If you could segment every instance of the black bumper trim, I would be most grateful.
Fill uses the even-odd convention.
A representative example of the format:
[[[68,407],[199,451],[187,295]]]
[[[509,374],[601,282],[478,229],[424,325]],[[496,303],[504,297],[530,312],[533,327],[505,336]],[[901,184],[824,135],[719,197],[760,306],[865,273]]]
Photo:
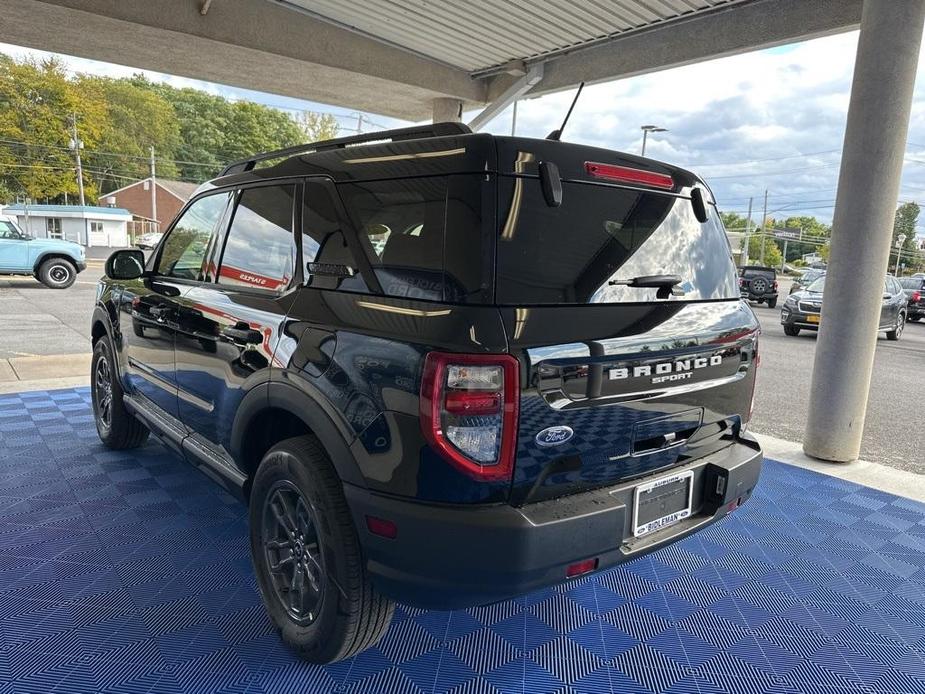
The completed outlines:
[[[671,473],[694,469],[694,516],[643,538],[632,538],[631,517],[633,493],[640,480],[516,508],[505,504],[471,506],[426,504],[382,495],[347,484],[344,490],[355,521],[373,582],[380,592],[403,603],[422,608],[453,609],[490,603],[563,582],[567,565],[596,556],[602,569],[637,557],[671,543],[727,515],[731,509],[747,500],[759,479],[762,455],[759,445],[746,435],[722,450],[673,469]],[[392,540],[373,535],[367,530],[366,515],[388,519],[397,525],[398,537]],[[708,479],[714,482],[717,472],[725,478],[722,494],[704,490]]]

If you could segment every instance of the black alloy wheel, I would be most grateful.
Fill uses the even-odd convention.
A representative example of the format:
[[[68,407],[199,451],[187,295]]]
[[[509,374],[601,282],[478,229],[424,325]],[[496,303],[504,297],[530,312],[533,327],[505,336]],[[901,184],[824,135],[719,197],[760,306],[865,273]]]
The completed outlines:
[[[107,431],[111,429],[112,423],[112,399],[113,395],[112,380],[112,372],[109,362],[108,355],[104,355],[97,359],[94,374],[94,388],[93,392],[96,416],[100,427]]]
[[[281,480],[274,485],[264,503],[263,514],[263,547],[274,595],[290,618],[302,627],[314,622],[323,603],[326,579],[322,549],[315,519],[315,513],[296,486],[289,481]]]

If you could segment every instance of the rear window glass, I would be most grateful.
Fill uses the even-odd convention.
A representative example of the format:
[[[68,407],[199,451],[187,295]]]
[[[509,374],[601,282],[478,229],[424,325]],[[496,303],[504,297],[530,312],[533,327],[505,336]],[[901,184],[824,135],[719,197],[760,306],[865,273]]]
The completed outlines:
[[[437,176],[338,185],[338,191],[359,232],[360,242],[386,295],[409,298],[453,302],[477,301],[483,296],[484,260],[482,249],[482,176]]]
[[[564,182],[562,203],[558,208],[546,205],[538,179],[505,177],[501,185],[502,215],[498,251],[497,290],[499,304],[609,303],[657,301],[658,289],[629,287],[611,282],[653,275],[677,275],[681,281],[667,301],[740,298],[730,246],[714,209],[710,207],[710,218],[703,225],[695,219],[690,200],[662,194],[605,186]]]
[[[925,284],[925,279],[919,278],[913,278],[903,278],[899,279],[901,286],[905,289],[911,289],[918,290],[923,288],[923,284]]]

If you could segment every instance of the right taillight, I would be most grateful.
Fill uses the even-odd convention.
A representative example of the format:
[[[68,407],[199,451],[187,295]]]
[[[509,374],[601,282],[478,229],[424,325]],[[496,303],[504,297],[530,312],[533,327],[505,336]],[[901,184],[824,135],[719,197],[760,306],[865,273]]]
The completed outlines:
[[[919,291],[913,291],[911,298],[912,303],[918,303],[921,297]]]
[[[510,479],[513,469],[516,441],[519,394],[519,376],[518,361],[509,355],[479,355],[430,352],[425,359],[420,401],[422,430],[429,444],[446,460],[475,479],[493,481]]]

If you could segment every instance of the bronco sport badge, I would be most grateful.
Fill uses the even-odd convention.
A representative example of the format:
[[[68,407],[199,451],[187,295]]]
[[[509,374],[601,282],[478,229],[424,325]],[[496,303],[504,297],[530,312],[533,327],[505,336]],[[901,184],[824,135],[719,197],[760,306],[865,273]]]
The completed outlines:
[[[614,368],[609,370],[609,379],[618,380],[648,376],[653,384],[671,381],[677,381],[689,379],[692,375],[692,371],[722,364],[722,355],[713,355],[708,358],[701,357],[637,366],[631,368]]]

